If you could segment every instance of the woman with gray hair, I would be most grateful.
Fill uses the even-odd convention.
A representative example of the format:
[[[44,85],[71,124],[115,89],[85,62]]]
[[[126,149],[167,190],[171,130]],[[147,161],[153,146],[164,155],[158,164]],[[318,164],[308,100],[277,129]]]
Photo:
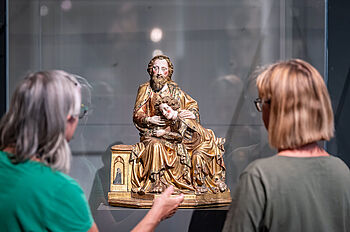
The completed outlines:
[[[70,168],[71,153],[68,144],[74,134],[79,119],[85,112],[80,113],[81,105],[81,87],[77,79],[72,75],[63,71],[54,70],[34,73],[27,75],[23,81],[16,89],[12,98],[10,108],[1,120],[0,127],[0,228],[7,231],[98,231],[93,219],[90,210],[83,192],[78,183],[66,174]],[[135,231],[152,231],[162,219],[172,216],[184,197],[170,198],[173,189],[169,188],[154,203],[153,207],[141,222],[135,227]]]
[[[254,161],[242,172],[228,213],[223,231],[281,231],[286,232],[305,231],[344,232],[350,230],[350,174],[349,169],[343,161],[327,153],[317,142],[323,140],[330,140],[333,135],[333,115],[330,98],[325,84],[319,72],[307,62],[297,59],[271,64],[257,77],[257,86],[259,94],[259,98],[255,100],[257,110],[262,113],[262,118],[268,132],[270,145],[279,151],[275,156]]]

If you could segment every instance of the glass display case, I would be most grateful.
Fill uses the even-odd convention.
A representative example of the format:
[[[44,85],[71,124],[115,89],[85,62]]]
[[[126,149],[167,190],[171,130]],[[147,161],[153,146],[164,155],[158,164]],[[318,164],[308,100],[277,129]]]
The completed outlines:
[[[11,95],[16,85],[27,72],[39,70],[62,69],[86,78],[91,86],[91,99],[85,97],[84,102],[89,106],[88,116],[81,120],[74,138],[70,143],[73,153],[73,162],[70,174],[82,186],[98,225],[107,224],[113,229],[123,225],[123,221],[114,217],[104,218],[97,216],[101,203],[107,204],[107,196],[110,180],[110,146],[117,144],[131,145],[139,142],[139,134],[132,122],[132,114],[138,86],[150,79],[146,71],[148,62],[154,55],[163,54],[169,56],[174,65],[173,80],[186,92],[198,102],[202,125],[213,130],[217,136],[226,138],[224,159],[226,166],[226,183],[233,192],[240,172],[253,160],[272,155],[276,152],[269,147],[266,130],[263,125],[260,114],[255,108],[253,102],[257,95],[254,72],[263,66],[277,61],[292,58],[300,58],[309,62],[319,70],[323,75],[326,71],[325,1],[319,0],[298,1],[275,0],[260,1],[256,0],[165,0],[161,1],[115,0],[90,1],[86,0],[11,0],[8,7],[9,15],[9,91]],[[122,218],[132,218],[132,213],[126,213]]]

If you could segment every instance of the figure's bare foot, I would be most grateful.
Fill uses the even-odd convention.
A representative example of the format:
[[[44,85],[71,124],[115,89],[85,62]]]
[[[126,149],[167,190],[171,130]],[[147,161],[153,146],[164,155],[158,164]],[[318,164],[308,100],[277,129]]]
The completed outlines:
[[[196,186],[195,189],[195,194],[198,195],[203,194],[208,192],[208,190],[206,186],[207,185],[204,185],[200,186]]]
[[[163,187],[162,189],[159,185],[158,187],[155,187],[152,192],[153,193],[162,193]]]
[[[222,181],[220,181],[220,183],[218,185],[220,192],[222,192],[226,191],[227,187],[227,185]]]
[[[166,187],[158,178],[152,185],[151,191],[149,192],[153,193],[157,193],[155,194],[162,193],[166,188]]]
[[[132,189],[131,187],[131,191],[134,193],[139,193],[140,189],[140,188],[133,187]]]
[[[138,192],[138,194],[143,195],[145,194],[145,191],[142,187]]]

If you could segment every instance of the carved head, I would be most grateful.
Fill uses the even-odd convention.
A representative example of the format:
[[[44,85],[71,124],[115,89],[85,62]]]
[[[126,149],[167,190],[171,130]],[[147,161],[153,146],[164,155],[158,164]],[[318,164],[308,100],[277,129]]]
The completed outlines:
[[[180,102],[175,99],[169,96],[164,96],[166,97],[160,97],[156,100],[155,105],[156,115],[161,115],[168,119],[170,119],[173,112],[178,110],[180,107]]]
[[[156,92],[160,91],[164,86],[167,82],[171,80],[171,76],[173,71],[173,67],[168,57],[161,55],[157,56],[155,56],[150,62],[147,69],[151,77],[150,84],[151,88]]]
[[[150,61],[148,65],[147,71],[151,78],[154,74],[154,65],[157,60],[162,61],[160,60],[165,60],[167,63],[168,67],[168,73],[167,77],[170,79],[171,79],[173,72],[173,65],[169,58],[170,57],[168,57],[164,55],[158,55],[154,57],[153,57]]]

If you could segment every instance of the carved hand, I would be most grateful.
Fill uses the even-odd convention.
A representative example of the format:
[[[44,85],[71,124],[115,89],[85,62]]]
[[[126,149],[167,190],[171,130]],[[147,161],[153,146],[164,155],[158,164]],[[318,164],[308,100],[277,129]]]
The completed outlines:
[[[181,110],[179,114],[180,117],[184,119],[193,119],[197,118],[195,116],[191,111],[187,110]]]
[[[157,125],[161,125],[159,126],[165,125],[165,121],[160,118],[162,117],[158,116],[154,116],[150,117],[147,117],[146,120],[147,122]]]
[[[156,130],[153,132],[156,137],[160,137],[166,134],[166,131],[162,129],[158,129],[160,130]]]

